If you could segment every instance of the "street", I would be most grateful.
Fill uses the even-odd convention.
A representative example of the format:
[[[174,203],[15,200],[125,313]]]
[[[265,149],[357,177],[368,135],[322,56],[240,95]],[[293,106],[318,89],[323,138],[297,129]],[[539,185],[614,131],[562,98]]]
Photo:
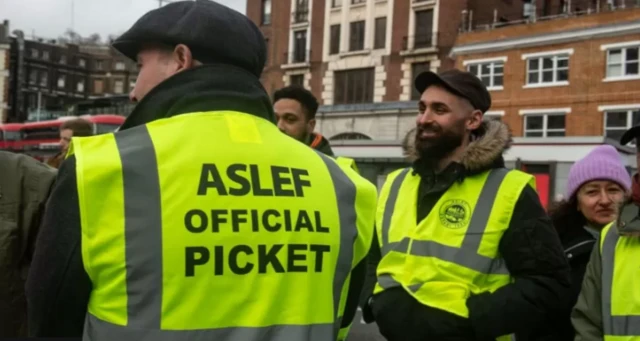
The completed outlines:
[[[356,315],[349,334],[346,341],[385,341],[385,338],[378,332],[378,328],[375,323],[369,324],[365,324],[362,318],[361,310],[362,309],[358,308]]]

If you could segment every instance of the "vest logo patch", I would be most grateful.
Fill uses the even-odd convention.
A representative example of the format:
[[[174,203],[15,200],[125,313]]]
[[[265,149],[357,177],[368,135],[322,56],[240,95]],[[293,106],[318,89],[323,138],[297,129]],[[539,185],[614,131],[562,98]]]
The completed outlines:
[[[451,199],[443,203],[440,207],[439,214],[440,222],[446,227],[452,229],[458,229],[466,226],[469,222],[471,214],[471,210],[470,206],[466,201],[458,199]]]

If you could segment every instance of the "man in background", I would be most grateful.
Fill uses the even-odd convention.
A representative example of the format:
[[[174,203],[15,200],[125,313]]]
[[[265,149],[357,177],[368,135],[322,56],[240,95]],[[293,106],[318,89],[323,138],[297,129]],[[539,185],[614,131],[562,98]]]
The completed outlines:
[[[0,339],[7,337],[27,337],[25,283],[35,246],[35,242],[39,229],[43,210],[56,176],[56,170],[44,164],[29,156],[0,151],[0,306]]]
[[[333,157],[334,155],[328,140],[318,133],[314,133],[316,123],[315,116],[319,106],[318,101],[311,92],[299,86],[291,85],[274,92],[274,111],[276,115],[278,128],[284,133],[296,139],[325,154]]]
[[[79,118],[66,121],[60,126],[60,139],[59,143],[61,149],[59,153],[47,161],[47,164],[58,169],[65,157],[72,137],[93,136],[93,126],[89,121]]]

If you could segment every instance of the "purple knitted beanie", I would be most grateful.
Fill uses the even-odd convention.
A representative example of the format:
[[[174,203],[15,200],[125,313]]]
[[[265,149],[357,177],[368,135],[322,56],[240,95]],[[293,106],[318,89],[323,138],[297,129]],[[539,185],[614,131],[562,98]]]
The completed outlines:
[[[602,145],[595,148],[582,159],[573,164],[569,172],[566,191],[566,199],[571,198],[583,184],[595,180],[608,180],[616,182],[628,193],[631,189],[631,177],[623,164],[620,156],[615,148],[609,145]]]

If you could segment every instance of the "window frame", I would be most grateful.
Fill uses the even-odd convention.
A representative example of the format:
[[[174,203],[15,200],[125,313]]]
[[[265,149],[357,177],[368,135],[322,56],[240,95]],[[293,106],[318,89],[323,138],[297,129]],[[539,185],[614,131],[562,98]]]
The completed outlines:
[[[387,19],[386,15],[381,17],[374,18],[374,36],[373,49],[386,49],[387,45],[386,43],[387,29]],[[384,21],[384,23],[379,25],[379,21]]]
[[[547,112],[533,113],[523,115],[523,137],[528,138],[538,138],[561,137],[566,137],[566,131],[567,127],[566,120],[567,112],[557,111],[559,112],[553,112],[545,113]],[[564,128],[560,129],[556,128],[550,130],[548,126],[549,116],[560,116],[564,117]],[[543,117],[542,128],[540,129],[527,129],[527,125],[528,119],[532,118]],[[543,136],[527,136],[527,132],[541,132]],[[555,136],[549,136],[549,132],[563,132],[563,135]]]
[[[341,24],[332,24],[334,25],[330,25],[329,40],[329,55],[335,55],[340,53],[341,33]],[[334,28],[337,28],[337,34],[336,32],[337,39],[338,40],[334,39]]]
[[[640,78],[640,41],[636,44],[629,44],[625,46],[618,46],[610,47],[605,50],[606,55],[605,70],[605,80],[634,80]],[[628,75],[626,73],[627,69],[627,65],[634,62],[638,65],[638,69],[636,74],[632,74]],[[619,51],[621,56],[620,62],[612,65],[611,60],[611,55],[613,51]],[[638,55],[637,59],[633,60],[627,60],[627,50],[638,50]],[[620,66],[620,75],[610,75],[610,67],[614,65]]]
[[[261,0],[261,14],[260,21],[261,25],[271,25],[272,19],[272,0]],[[267,13],[266,9],[268,8],[268,13]]]
[[[633,113],[636,112],[638,113],[638,121],[640,121],[640,105],[636,106],[630,106],[622,108],[608,108],[605,110],[603,110],[604,115],[603,120],[603,136],[606,138],[610,138],[619,141],[619,137],[609,137],[607,133],[609,131],[618,131],[623,133],[635,125],[633,121]],[[609,115],[615,113],[626,113],[626,118],[625,127],[618,127],[610,128],[607,126],[607,122]],[[629,142],[630,145],[635,145],[635,139]]]
[[[521,59],[525,61],[525,84],[523,88],[553,87],[556,86],[566,86],[570,84],[571,57],[574,51],[573,49],[565,49],[567,50],[547,51],[537,53],[523,54]],[[544,73],[552,70],[552,82],[544,82],[543,79]],[[544,60],[549,58],[552,60],[552,65],[551,69],[544,69]],[[560,71],[566,71],[567,75],[567,80],[558,80]],[[535,60],[539,61],[537,70],[532,70],[530,63]],[[531,74],[535,72],[538,77],[538,82],[531,82]],[[559,61],[566,59],[567,63],[567,67],[558,67]]]
[[[357,21],[353,21],[349,23],[349,52],[362,51],[365,49],[366,25],[366,20],[359,20]],[[357,25],[361,25],[361,29],[358,31],[360,39],[354,38],[354,28],[360,27]]]
[[[489,85],[485,84],[488,91],[499,91],[504,89],[505,73],[505,68],[507,60],[507,57],[499,57],[497,58],[472,60],[464,61],[463,64],[466,68],[467,71],[473,74],[480,79],[484,83],[482,79],[483,76],[489,76],[490,83]],[[489,74],[485,75],[482,71],[483,66],[489,64]],[[496,81],[495,76],[502,76],[502,85],[495,85]],[[498,66],[502,66],[502,73],[496,73],[495,70]],[[477,67],[475,74],[470,68]]]
[[[355,104],[370,103],[374,101],[375,93],[375,67],[364,67],[366,68],[361,68],[341,70],[335,70],[333,77],[334,81],[333,98],[333,104]],[[362,80],[362,83],[358,84],[358,80]],[[361,90],[361,93],[355,93]]]

